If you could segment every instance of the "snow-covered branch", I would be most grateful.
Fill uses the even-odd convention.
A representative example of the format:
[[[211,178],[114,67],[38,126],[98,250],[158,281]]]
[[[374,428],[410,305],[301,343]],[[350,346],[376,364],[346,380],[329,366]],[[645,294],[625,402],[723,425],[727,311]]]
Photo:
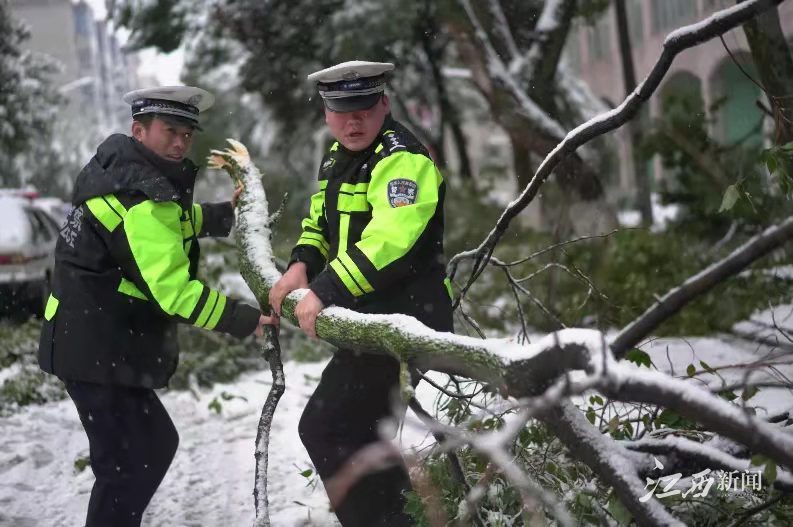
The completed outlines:
[[[643,402],[671,409],[683,417],[704,425],[707,429],[747,446],[751,451],[764,454],[777,462],[789,468],[793,467],[793,438],[779,428],[760,419],[736,405],[716,396],[711,395],[705,396],[705,390],[686,381],[673,378],[660,372],[644,370],[620,364],[609,371],[612,387],[603,384],[598,386],[604,394],[615,400]]]
[[[556,139],[564,137],[565,133],[564,129],[560,123],[554,119],[544,110],[531,99],[521,87],[515,77],[511,75],[506,64],[501,60],[486,31],[469,0],[458,0],[466,12],[474,30],[474,34],[479,44],[486,53],[486,66],[491,77],[501,82],[518,103],[518,111],[524,114],[542,132]]]
[[[779,4],[784,0],[748,0],[737,5],[715,13],[710,17],[695,24],[678,29],[667,36],[660,56],[647,77],[621,105],[590,120],[571,131],[564,138],[545,158],[520,196],[505,209],[494,228],[476,250],[477,260],[469,280],[469,285],[479,276],[496,245],[506,231],[511,222],[534,198],[542,185],[564,159],[576,152],[579,147],[624,125],[638,113],[641,107],[659,87],[676,56],[681,52],[722,34],[740,25],[760,13]],[[496,63],[490,66],[496,76],[503,75],[500,66]],[[471,16],[475,16],[467,0],[460,0]],[[480,27],[476,31],[481,42],[484,30]]]
[[[511,63],[517,60],[521,54],[515,40],[509,27],[509,23],[501,5],[500,0],[488,0],[489,9],[494,19],[494,23],[496,30],[506,47],[509,57]]]
[[[481,450],[489,449],[488,456],[525,495],[557,510],[557,519],[565,515],[525,477],[518,474],[504,456],[506,446],[532,416],[538,417],[560,436],[571,450],[594,469],[606,483],[612,485],[622,501],[644,525],[672,525],[677,523],[657,501],[642,502],[637,499],[643,488],[627,452],[587,422],[582,413],[568,402],[571,396],[594,388],[614,400],[641,402],[668,408],[789,468],[793,466],[793,438],[771,424],[758,419],[700,386],[657,372],[643,370],[617,362],[603,333],[592,330],[569,329],[553,333],[531,344],[523,345],[512,339],[477,339],[431,330],[414,319],[403,315],[369,315],[331,306],[321,312],[317,321],[318,336],[333,344],[372,353],[386,353],[416,368],[462,375],[497,387],[503,395],[522,399],[521,419],[493,433],[465,437],[468,443]],[[229,171],[245,188],[240,200],[237,232],[242,275],[262,305],[267,305],[268,292],[281,275],[273,266],[270,242],[270,220],[260,173],[252,163],[243,145],[233,142],[233,148],[217,155],[215,164]],[[295,323],[294,306],[306,291],[297,291],[288,296],[282,307],[283,317]],[[461,435],[448,428],[447,433]]]
[[[611,346],[616,356],[620,358],[663,322],[676,313],[686,304],[724,280],[739,273],[760,258],[789,241],[793,236],[793,216],[779,224],[771,227],[734,250],[731,254],[691,277],[679,286],[674,288],[662,297],[642,315],[621,331],[612,341]]]
[[[639,525],[668,526],[683,526],[684,524],[675,518],[657,500],[639,501],[646,492],[644,482],[637,476],[634,464],[630,461],[628,453],[623,447],[608,437],[603,435],[587,421],[582,412],[571,403],[567,402],[560,405],[548,408],[540,417],[549,428],[567,447],[573,456],[585,462],[600,478],[606,484],[612,486],[622,502],[633,515]]]
[[[681,437],[670,437],[662,440],[656,439],[646,439],[639,441],[623,443],[626,449],[657,455],[669,455],[693,461],[702,467],[732,471],[744,472],[752,468],[751,460],[738,458],[714,447],[706,443],[700,443]],[[787,492],[793,492],[793,475],[788,471],[779,468],[774,485],[777,489]]]
[[[565,43],[570,23],[577,5],[576,0],[546,0],[534,30],[538,37],[531,45],[523,60],[514,62],[509,67],[510,73],[518,78],[529,79],[534,83],[543,83],[550,82],[555,74],[561,53]],[[540,71],[542,62],[548,59],[549,54],[554,60],[549,60],[546,71]]]

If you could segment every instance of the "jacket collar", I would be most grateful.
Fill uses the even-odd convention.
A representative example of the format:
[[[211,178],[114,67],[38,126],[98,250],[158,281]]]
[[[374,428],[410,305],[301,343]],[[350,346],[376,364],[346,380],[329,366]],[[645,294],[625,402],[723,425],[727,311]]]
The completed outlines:
[[[72,199],[73,204],[77,205],[93,197],[124,191],[141,192],[153,201],[192,201],[192,192],[198,167],[188,159],[178,162],[163,159],[131,137],[121,134],[114,134],[107,138],[98,148],[96,154],[82,170],[76,181]]]

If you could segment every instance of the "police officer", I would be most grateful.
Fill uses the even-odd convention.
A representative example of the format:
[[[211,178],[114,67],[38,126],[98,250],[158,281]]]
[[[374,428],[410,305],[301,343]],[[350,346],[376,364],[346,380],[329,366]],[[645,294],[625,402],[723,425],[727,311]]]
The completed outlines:
[[[76,407],[89,440],[91,466],[96,478],[89,502],[86,525],[108,527],[140,526],[142,514],[169,467],[178,445],[178,433],[153,389],[166,386],[177,365],[178,354],[175,324],[180,322],[241,337],[262,333],[262,324],[274,322],[253,307],[237,302],[196,280],[199,257],[199,236],[227,236],[233,224],[237,191],[230,203],[194,204],[193,191],[197,168],[187,157],[200,112],[212,106],[214,96],[199,88],[180,86],[132,91],[123,97],[132,109],[132,137],[121,134],[108,136],[79,175],[74,187],[71,212],[56,245],[54,274],[39,345],[39,367],[61,378]]]
[[[394,69],[391,63],[354,61],[343,63],[307,76],[316,83],[324,104],[325,122],[336,140],[323,158],[318,177],[318,191],[311,197],[308,216],[302,223],[302,233],[292,253],[287,272],[272,289],[269,301],[278,315],[285,295],[298,288],[310,288],[309,293],[298,303],[295,312],[303,331],[314,337],[316,316],[324,306],[336,305],[367,313],[398,313],[410,315],[437,331],[452,331],[452,310],[443,254],[443,221],[444,181],[425,148],[412,133],[391,117],[389,99],[384,93],[386,73]],[[323,372],[320,383],[307,404],[299,425],[299,434],[321,478],[327,483],[358,450],[380,439],[377,423],[392,416],[391,396],[398,384],[399,364],[391,357],[339,349]],[[411,487],[404,465],[367,475],[357,482],[334,511],[344,527],[405,526],[412,524],[403,510],[405,503],[404,492]]]

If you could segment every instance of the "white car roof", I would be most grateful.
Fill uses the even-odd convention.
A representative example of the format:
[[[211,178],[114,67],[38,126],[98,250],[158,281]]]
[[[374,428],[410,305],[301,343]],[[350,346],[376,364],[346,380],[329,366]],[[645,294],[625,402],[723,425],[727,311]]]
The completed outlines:
[[[20,246],[30,243],[32,236],[32,226],[24,210],[30,205],[27,199],[15,197],[0,195],[0,251],[18,248]]]

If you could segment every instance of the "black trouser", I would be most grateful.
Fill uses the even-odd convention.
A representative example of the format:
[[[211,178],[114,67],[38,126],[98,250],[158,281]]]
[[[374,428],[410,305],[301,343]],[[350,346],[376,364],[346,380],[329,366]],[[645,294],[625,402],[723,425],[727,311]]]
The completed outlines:
[[[91,466],[96,478],[89,502],[86,527],[139,527],[143,513],[167,471],[178,446],[178,434],[168,414],[153,390],[71,381],[65,381],[66,389],[75,404],[89,440]]]
[[[335,474],[353,454],[363,447],[381,439],[378,433],[378,421],[392,416],[391,397],[398,386],[399,364],[394,358],[373,354],[359,354],[346,350],[338,350],[323,372],[320,383],[308,402],[299,423],[299,434],[320,477],[325,482]],[[403,511],[405,503],[404,492],[411,489],[410,481],[404,466],[400,465],[367,475],[359,480],[351,489],[341,504],[337,505],[335,512],[344,527],[396,527],[409,526],[413,523]]]

